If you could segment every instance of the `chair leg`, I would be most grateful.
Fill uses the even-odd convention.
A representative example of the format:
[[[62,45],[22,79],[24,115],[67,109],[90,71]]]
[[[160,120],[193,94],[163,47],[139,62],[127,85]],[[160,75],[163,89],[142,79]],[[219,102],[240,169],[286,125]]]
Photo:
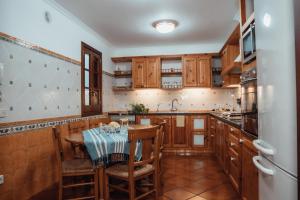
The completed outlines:
[[[108,200],[109,200],[110,196],[109,187],[109,177],[106,173],[105,175],[105,179],[104,183],[105,187],[104,186],[105,190],[104,194],[105,198],[103,199]]]
[[[59,186],[58,191],[59,189],[58,194],[58,199],[61,200],[62,200],[63,196],[63,177],[61,177],[59,181],[59,183],[58,188]]]
[[[159,198],[159,191],[158,193],[159,189],[158,187],[159,187],[158,177],[159,175],[157,170],[156,169],[153,175],[153,181],[155,193],[155,200],[158,200]]]
[[[94,181],[95,185],[94,184],[95,189],[94,187],[95,199],[98,200],[99,200],[99,186],[98,181],[99,183],[98,176],[98,169],[96,169],[94,177]]]
[[[129,186],[129,200],[135,200],[135,180],[131,180],[128,182]]]

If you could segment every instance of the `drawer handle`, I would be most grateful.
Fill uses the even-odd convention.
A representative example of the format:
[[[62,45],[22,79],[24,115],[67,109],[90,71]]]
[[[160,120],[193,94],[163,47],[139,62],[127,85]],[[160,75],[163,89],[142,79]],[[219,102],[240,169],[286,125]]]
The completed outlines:
[[[262,140],[258,139],[254,140],[253,139],[253,144],[257,150],[258,150],[264,154],[269,155],[273,155],[275,154],[275,150],[274,149],[263,146],[262,142],[263,142]]]
[[[230,143],[231,148],[232,147],[236,145],[235,143],[231,142]]]
[[[211,135],[211,137],[214,137],[214,135]]]
[[[232,128],[230,128],[230,131],[233,132],[235,130]]]
[[[229,159],[232,161],[236,160],[236,158],[232,157]]]
[[[262,157],[260,156],[254,156],[252,159],[254,164],[257,168],[258,169],[265,174],[272,176],[273,176],[275,172],[273,171],[275,170],[269,169],[267,168],[262,165],[259,161],[263,160],[262,159]]]
[[[244,142],[243,138],[242,140],[241,138],[239,141],[240,144],[243,144]]]

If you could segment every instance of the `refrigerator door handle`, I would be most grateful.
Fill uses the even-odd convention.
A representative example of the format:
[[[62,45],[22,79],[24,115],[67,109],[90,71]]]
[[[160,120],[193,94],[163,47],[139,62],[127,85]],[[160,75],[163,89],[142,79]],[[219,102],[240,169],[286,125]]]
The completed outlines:
[[[273,176],[275,172],[273,171],[275,170],[269,169],[267,168],[262,165],[259,161],[263,160],[262,159],[262,157],[260,156],[254,156],[252,159],[254,164],[257,168],[258,169],[265,174],[272,176]]]
[[[254,140],[253,139],[253,144],[257,150],[266,155],[271,155],[271,156],[275,154],[275,150],[271,148],[267,148],[264,144],[264,146],[262,146],[262,140],[258,139]]]

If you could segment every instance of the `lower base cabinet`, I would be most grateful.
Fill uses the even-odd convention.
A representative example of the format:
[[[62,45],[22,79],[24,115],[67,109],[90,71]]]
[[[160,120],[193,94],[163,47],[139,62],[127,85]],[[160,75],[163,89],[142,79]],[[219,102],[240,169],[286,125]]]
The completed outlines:
[[[257,150],[255,148],[252,143],[252,141],[248,138],[243,136],[242,141],[243,139],[242,152],[242,199],[245,200],[257,200],[259,199],[258,194],[258,172],[257,168],[253,165],[252,158],[258,154]]]
[[[241,196],[243,200],[258,200],[258,171],[252,162],[252,158],[258,154],[257,150],[255,148],[252,143],[252,139],[245,135],[240,130],[229,125],[219,120],[215,119],[211,120],[210,118],[210,134],[213,134],[215,139],[215,152],[216,157],[223,169],[230,179],[233,186],[236,190]]]
[[[191,115],[136,115],[136,123],[145,125],[152,124],[159,120],[166,120],[166,126],[164,140],[164,152],[177,153],[189,155],[189,154],[206,153],[212,153],[212,149],[210,143],[212,137],[209,136],[208,128],[208,116],[204,114],[196,115]]]

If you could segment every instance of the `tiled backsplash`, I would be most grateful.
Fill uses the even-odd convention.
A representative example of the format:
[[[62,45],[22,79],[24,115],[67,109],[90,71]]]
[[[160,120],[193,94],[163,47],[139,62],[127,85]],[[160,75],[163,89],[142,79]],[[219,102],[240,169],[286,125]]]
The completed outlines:
[[[171,104],[172,99],[177,98],[179,103],[180,104],[175,103],[175,106],[180,110],[209,110],[219,108],[228,108],[232,109],[233,105],[238,112],[240,110],[240,106],[236,102],[236,98],[240,97],[240,89],[227,89],[193,88],[189,88],[191,89],[186,89],[170,91],[166,90],[152,89],[137,90],[128,92],[116,93],[114,100],[114,106],[113,106],[115,110],[126,110],[130,109],[130,103],[142,103],[151,110],[156,111],[159,104],[159,110],[170,110]]]

